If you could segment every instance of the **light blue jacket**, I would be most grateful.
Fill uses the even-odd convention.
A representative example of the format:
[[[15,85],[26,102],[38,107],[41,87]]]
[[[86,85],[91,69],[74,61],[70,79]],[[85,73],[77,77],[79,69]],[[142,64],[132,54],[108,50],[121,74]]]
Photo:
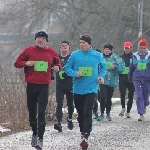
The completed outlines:
[[[107,85],[111,87],[115,87],[113,88],[117,87],[119,80],[119,74],[120,74],[124,71],[125,67],[125,63],[123,59],[119,56],[113,53],[111,53],[113,54],[109,56],[105,56],[103,55],[105,61],[107,62],[111,62],[115,67],[115,69],[107,69],[106,74],[104,80],[104,85]]]
[[[64,70],[68,76],[70,76],[74,78],[73,85],[73,93],[77,94],[81,94],[93,93],[97,93],[99,83],[97,82],[98,76],[102,77],[104,78],[106,71],[106,65],[102,55],[98,52],[90,48],[89,50],[85,51],[81,50],[77,50],[72,53],[65,66],[65,68]],[[90,76],[86,76],[76,77],[77,72],[78,72],[80,67],[88,67],[92,68],[92,75]]]

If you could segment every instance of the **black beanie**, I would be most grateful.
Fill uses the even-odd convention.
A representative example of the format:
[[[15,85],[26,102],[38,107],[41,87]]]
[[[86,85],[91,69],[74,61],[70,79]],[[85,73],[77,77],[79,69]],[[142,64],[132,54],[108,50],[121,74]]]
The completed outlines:
[[[62,44],[63,43],[67,43],[69,46],[69,41],[65,40],[60,43]]]
[[[92,41],[91,37],[88,35],[82,35],[80,38],[80,40],[82,40],[86,42],[90,45],[91,45],[91,41]]]
[[[110,44],[106,44],[105,46],[104,44],[104,49],[107,48],[109,48],[112,52],[113,46]]]
[[[40,36],[41,37],[45,37],[47,42],[48,42],[48,34],[44,31],[38,31],[35,35],[35,41],[36,39],[36,38]]]

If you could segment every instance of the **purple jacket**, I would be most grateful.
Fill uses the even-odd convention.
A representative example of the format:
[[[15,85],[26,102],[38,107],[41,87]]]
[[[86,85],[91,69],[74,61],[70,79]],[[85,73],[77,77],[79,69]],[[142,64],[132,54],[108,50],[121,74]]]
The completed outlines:
[[[128,77],[129,81],[138,80],[142,80],[140,79],[146,80],[150,80],[150,51],[147,50],[146,53],[142,54],[142,53],[138,51],[134,53],[133,54],[131,59],[130,62]]]

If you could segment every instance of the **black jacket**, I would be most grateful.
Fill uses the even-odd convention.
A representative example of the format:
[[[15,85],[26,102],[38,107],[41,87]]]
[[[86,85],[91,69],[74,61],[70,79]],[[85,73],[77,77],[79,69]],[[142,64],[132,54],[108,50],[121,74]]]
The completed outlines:
[[[66,86],[64,87],[69,86],[67,87],[72,89],[73,79],[73,78],[69,76],[66,76],[68,75],[64,72],[64,68],[60,69],[60,71],[56,73],[56,84],[62,86]],[[61,62],[61,66],[64,67],[66,63],[70,56],[70,54],[65,57],[64,57],[59,54],[60,55],[58,55]]]
[[[131,52],[127,55],[124,53],[119,56],[124,60],[125,64],[125,67],[129,67],[130,65],[130,59],[132,58],[132,54],[134,53]],[[119,74],[119,81],[124,82],[129,82],[128,78],[128,74]]]

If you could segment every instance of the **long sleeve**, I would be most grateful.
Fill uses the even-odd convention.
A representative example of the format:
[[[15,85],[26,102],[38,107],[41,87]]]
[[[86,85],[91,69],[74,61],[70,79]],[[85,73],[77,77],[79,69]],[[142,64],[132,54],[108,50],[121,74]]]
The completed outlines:
[[[60,61],[59,57],[55,51],[55,50],[52,51],[54,52],[53,55],[54,55],[53,62],[53,66],[57,66],[61,67],[60,62]]]
[[[14,65],[16,68],[20,68],[24,67],[26,62],[28,58],[28,56],[26,54],[26,49],[24,49],[20,54],[14,63]]]
[[[115,60],[116,60],[116,63],[114,64],[115,66],[116,72],[119,74],[123,72],[125,68],[125,63],[123,59],[119,56],[117,56]]]
[[[73,55],[71,55],[71,56],[68,60],[64,68],[65,73],[69,76],[74,77],[76,77],[77,71],[75,71],[71,68],[73,68],[74,60]]]
[[[99,76],[103,78],[105,77],[106,71],[106,64],[102,55],[101,56],[100,61],[101,59],[100,63]]]
[[[128,80],[131,81],[133,80],[133,74],[134,70],[133,61],[132,62],[133,58],[132,60],[131,58],[130,63],[128,76]]]

